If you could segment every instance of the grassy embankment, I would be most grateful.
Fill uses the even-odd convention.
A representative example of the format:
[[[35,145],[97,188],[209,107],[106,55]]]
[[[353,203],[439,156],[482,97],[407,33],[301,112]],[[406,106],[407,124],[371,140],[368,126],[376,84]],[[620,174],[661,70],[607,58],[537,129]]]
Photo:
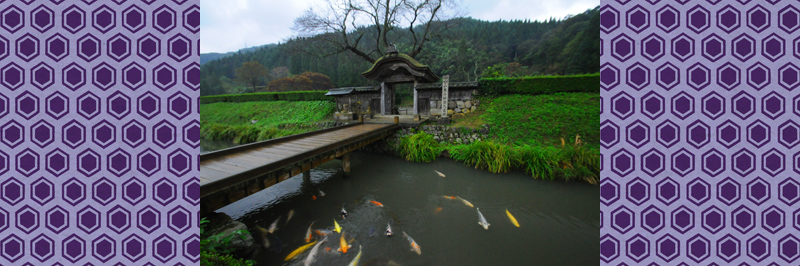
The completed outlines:
[[[481,99],[481,108],[464,116],[454,116],[453,126],[477,128],[484,124],[491,125],[491,140],[459,145],[446,143],[440,144],[427,138],[425,132],[403,138],[398,146],[398,152],[409,161],[433,161],[442,150],[448,150],[450,157],[471,166],[497,173],[516,168],[531,173],[534,178],[571,180],[575,179],[595,183],[599,180],[599,93],[556,93],[536,96],[515,94]]]
[[[219,102],[200,105],[201,134],[204,139],[211,140],[229,140],[239,144],[261,141],[305,132],[313,130],[313,123],[329,121],[336,108],[335,103],[324,101],[254,101],[250,102]],[[251,120],[258,120],[254,125]]]

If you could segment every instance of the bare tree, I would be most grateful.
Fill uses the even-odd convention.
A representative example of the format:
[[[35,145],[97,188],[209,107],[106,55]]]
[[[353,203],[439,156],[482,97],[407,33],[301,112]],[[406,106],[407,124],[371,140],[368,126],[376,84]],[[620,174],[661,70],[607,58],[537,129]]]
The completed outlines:
[[[316,38],[330,49],[306,49],[306,51],[319,56],[326,56],[348,51],[361,58],[371,63],[386,53],[387,49],[393,41],[407,41],[410,45],[409,56],[416,57],[423,49],[424,45],[430,38],[439,34],[449,26],[444,21],[458,14],[458,0],[325,0],[325,5],[321,8],[310,8],[301,16],[295,19],[293,30],[301,36]],[[364,40],[364,37],[375,38],[374,42]]]

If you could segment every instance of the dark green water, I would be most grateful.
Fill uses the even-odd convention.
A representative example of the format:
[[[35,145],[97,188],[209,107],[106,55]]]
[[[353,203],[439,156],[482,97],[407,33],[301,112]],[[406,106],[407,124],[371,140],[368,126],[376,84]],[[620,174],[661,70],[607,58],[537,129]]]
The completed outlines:
[[[521,172],[498,174],[466,167],[461,163],[443,157],[432,163],[411,163],[393,156],[356,152],[352,156],[351,177],[343,177],[338,159],[311,170],[311,184],[305,184],[299,175],[218,210],[251,226],[255,224],[267,228],[277,217],[282,216],[276,234],[285,245],[279,253],[261,250],[256,259],[259,265],[302,265],[308,251],[289,262],[283,262],[286,255],[305,243],[303,238],[310,223],[315,220],[314,229],[333,229],[334,218],[342,226],[347,239],[356,238],[347,254],[336,254],[341,234],[333,233],[324,247],[333,247],[329,253],[322,250],[315,265],[346,265],[357,255],[359,244],[364,248],[359,265],[597,265],[599,261],[599,191],[597,186],[580,183],[567,183],[535,180]],[[478,212],[457,200],[443,199],[443,195],[460,196],[478,207],[490,224],[489,231],[478,225]],[[411,251],[409,243],[402,235],[403,230],[421,247],[421,256]],[[505,213],[506,207],[515,217],[522,227],[514,227]],[[391,222],[395,235],[389,238],[383,235],[387,222]],[[343,202],[349,215],[345,220],[339,215]],[[311,200],[318,190],[322,190],[327,196]],[[290,209],[296,213],[287,225],[285,221]],[[371,204],[370,200],[382,202],[383,209]],[[434,170],[447,174],[445,178],[439,177]],[[369,231],[374,226],[376,234],[369,237]]]

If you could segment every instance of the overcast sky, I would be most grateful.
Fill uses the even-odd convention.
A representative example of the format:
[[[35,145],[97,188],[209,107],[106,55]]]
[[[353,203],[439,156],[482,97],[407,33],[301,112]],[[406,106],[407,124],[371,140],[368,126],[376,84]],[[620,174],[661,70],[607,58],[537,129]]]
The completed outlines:
[[[320,0],[201,0],[201,53],[234,51],[247,47],[282,42],[295,35],[291,29],[294,19],[302,14],[313,3]],[[478,19],[491,21],[520,19],[545,20],[551,17],[562,18],[569,14],[576,14],[595,7],[600,4],[598,0],[462,0],[465,15]]]

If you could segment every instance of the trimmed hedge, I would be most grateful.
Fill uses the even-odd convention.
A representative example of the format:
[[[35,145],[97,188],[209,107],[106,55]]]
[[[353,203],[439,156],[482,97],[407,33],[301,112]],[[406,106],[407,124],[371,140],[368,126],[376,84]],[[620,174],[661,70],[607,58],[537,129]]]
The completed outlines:
[[[478,89],[481,94],[489,96],[498,96],[508,94],[526,94],[530,95],[549,94],[561,92],[579,92],[600,93],[600,73],[591,74],[563,76],[541,76],[514,78],[490,78],[480,79]]]
[[[329,101],[334,102],[334,97],[324,95],[328,92],[326,91],[297,91],[295,92],[266,92],[258,93],[236,94],[205,96],[200,96],[200,104],[214,103],[219,102],[238,102],[261,101]]]

